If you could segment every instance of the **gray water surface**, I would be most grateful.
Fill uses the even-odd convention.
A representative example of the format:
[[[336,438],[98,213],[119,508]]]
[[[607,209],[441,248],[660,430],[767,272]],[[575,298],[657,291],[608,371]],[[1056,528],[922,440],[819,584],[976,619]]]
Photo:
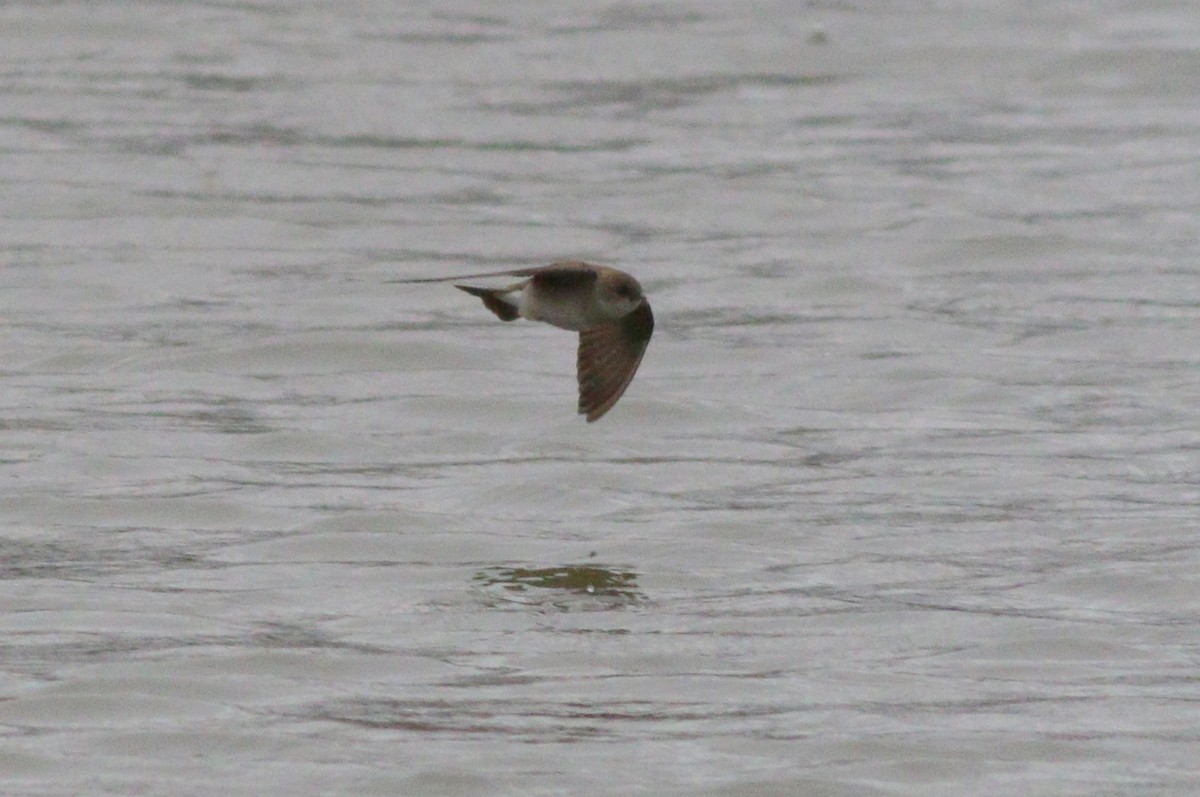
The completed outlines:
[[[1191,2],[1030,3],[456,2],[431,3],[9,3],[0,8],[0,788],[5,795],[1029,795],[1193,795],[1200,791],[1200,264],[1200,18]],[[588,258],[633,272],[649,292],[659,324],[637,378],[611,414],[591,426],[575,415],[574,336],[539,324],[501,322],[448,285],[403,285],[394,280],[544,264],[560,258]]]

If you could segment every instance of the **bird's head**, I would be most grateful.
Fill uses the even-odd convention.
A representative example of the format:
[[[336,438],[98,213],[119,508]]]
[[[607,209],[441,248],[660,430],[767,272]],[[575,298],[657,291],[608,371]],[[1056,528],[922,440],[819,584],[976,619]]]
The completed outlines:
[[[633,277],[625,273],[613,270],[606,270],[599,275],[597,296],[602,305],[615,316],[624,316],[641,305],[645,300],[641,286]]]

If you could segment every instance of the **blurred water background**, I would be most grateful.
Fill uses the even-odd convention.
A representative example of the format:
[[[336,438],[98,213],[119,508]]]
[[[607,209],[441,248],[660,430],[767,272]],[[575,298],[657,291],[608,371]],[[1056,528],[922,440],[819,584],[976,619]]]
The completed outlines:
[[[0,788],[7,795],[964,795],[1193,795],[1200,792],[1200,263],[1200,14],[1185,0],[886,2],[524,2],[13,2],[0,7]],[[398,285],[391,280],[545,264],[566,257],[604,262],[633,272],[648,290],[659,324],[638,377],[614,411],[592,426],[575,416],[574,336],[538,324],[500,324],[475,301],[445,285]]]

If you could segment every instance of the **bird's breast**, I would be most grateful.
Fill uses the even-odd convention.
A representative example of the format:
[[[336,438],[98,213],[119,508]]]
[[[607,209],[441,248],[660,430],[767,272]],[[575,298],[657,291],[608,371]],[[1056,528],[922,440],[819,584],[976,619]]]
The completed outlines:
[[[594,300],[594,293],[591,289],[585,290],[558,290],[554,291],[540,290],[530,283],[522,290],[519,305],[521,315],[526,318],[544,322],[560,328],[575,331],[592,328],[612,320]]]

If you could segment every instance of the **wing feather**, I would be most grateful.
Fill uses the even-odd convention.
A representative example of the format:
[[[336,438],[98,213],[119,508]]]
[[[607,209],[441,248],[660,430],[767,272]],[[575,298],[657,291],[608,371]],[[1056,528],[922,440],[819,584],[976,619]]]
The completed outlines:
[[[579,414],[585,414],[589,423],[598,420],[618,401],[630,383],[640,364],[654,328],[653,314],[648,303],[644,303],[618,321],[581,331],[578,353],[577,372],[579,387]]]
[[[542,267],[428,278],[388,280],[392,284],[398,283],[407,284],[448,282],[465,279],[479,279],[510,276],[521,277],[532,277],[540,281],[544,281],[551,286],[560,285],[566,286],[586,282],[592,282],[596,279],[597,267],[580,261],[561,261]]]

